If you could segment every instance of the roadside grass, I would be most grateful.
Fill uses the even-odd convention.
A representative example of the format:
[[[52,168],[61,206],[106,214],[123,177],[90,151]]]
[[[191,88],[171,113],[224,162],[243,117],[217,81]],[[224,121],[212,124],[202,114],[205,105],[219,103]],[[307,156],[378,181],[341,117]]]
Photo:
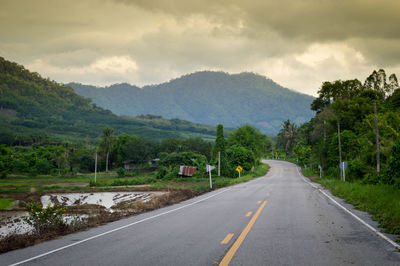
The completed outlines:
[[[311,168],[306,168],[302,167],[302,172],[304,176],[312,178],[318,177],[319,179],[319,172],[318,172],[315,170]]]
[[[9,209],[12,205],[14,201],[14,199],[12,198],[0,198],[0,210],[5,210]]]
[[[330,190],[333,195],[343,198],[348,203],[354,205],[357,209],[368,212],[372,215],[374,220],[379,221],[380,227],[384,228],[387,233],[399,235],[400,233],[400,191],[392,186],[388,185],[378,185],[364,184],[357,182],[343,182],[337,179],[327,178],[318,179],[314,180]]]
[[[176,179],[165,181],[161,180],[156,183],[152,184],[153,187],[162,188],[185,189],[191,189],[198,193],[204,193],[210,191],[209,178],[176,178]],[[213,188],[220,188],[248,181],[257,177],[263,176],[268,172],[269,166],[265,164],[261,164],[255,168],[254,172],[250,172],[240,177],[235,178],[219,177],[215,175],[212,178]]]

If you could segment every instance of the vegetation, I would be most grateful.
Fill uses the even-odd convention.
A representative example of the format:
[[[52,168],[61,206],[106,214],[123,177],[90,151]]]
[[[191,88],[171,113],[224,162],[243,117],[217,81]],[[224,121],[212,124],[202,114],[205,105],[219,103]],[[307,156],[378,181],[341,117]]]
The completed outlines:
[[[53,206],[48,206],[42,209],[41,203],[31,200],[29,203],[24,203],[29,215],[23,219],[30,225],[34,227],[36,233],[41,234],[53,230],[57,230],[64,225],[62,216],[64,212],[65,214],[66,208],[61,208],[56,204]]]
[[[168,118],[178,118],[208,125],[223,124],[227,127],[236,127],[247,123],[258,126],[263,132],[276,134],[280,127],[280,123],[288,118],[298,124],[308,121],[313,115],[313,111],[309,109],[309,105],[313,101],[313,97],[295,92],[282,87],[266,77],[252,73],[230,74],[219,72],[204,71],[183,76],[166,83],[139,88],[125,83],[102,88],[73,83],[69,84],[78,94],[92,99],[97,105],[108,109],[117,114],[135,116],[142,114],[158,114]]]
[[[14,201],[14,199],[12,198],[0,198],[0,210],[5,210],[9,209],[12,205]]]
[[[400,105],[397,104],[400,93],[398,86],[394,89],[392,84],[386,84],[386,80],[380,85],[372,85],[366,82],[369,86],[363,86],[359,80],[349,80],[347,81],[324,82],[319,92],[319,97],[312,103],[311,108],[317,112],[316,116],[309,122],[297,127],[288,120],[283,124],[278,136],[277,148],[284,151],[289,155],[295,156],[301,165],[311,165],[312,168],[317,169],[318,165],[322,166],[324,176],[339,177],[339,163],[340,159],[347,162],[348,166],[346,177],[347,181],[361,181],[366,184],[388,184],[400,187],[399,173],[400,145],[398,138],[400,131]],[[374,105],[378,106],[375,121]],[[341,144],[339,153],[339,134]],[[375,79],[376,84],[380,79]],[[390,86],[392,90],[386,89]],[[378,146],[376,141],[378,137]],[[388,94],[389,90],[392,94]]]
[[[113,142],[113,130],[107,127],[103,129],[103,133],[100,140],[100,148],[106,155],[106,172],[108,172],[109,155],[111,151]]]

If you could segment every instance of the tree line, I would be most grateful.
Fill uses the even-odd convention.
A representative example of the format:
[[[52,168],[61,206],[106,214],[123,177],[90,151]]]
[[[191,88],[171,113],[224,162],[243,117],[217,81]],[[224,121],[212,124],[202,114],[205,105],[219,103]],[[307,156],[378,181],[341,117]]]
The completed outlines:
[[[376,78],[376,71],[367,80],[364,85],[359,80],[339,80],[332,82],[324,82],[319,91],[319,95],[313,102],[310,108],[317,113],[309,122],[297,126],[289,120],[283,123],[278,135],[277,148],[290,156],[294,156],[300,165],[315,168],[322,166],[324,176],[339,177],[339,161],[347,162],[348,167],[346,176],[348,180],[357,180],[364,183],[375,184],[380,183],[400,186],[400,93],[395,76],[391,75],[392,83],[386,83],[386,77]],[[383,69],[378,72],[384,73]]]
[[[139,136],[124,134],[116,135],[113,129],[105,127],[98,139],[97,145],[68,142],[43,145],[37,142],[30,146],[8,145],[0,144],[0,173],[2,177],[12,174],[46,175],[50,174],[57,175],[71,175],[80,172],[93,172],[95,167],[95,153],[98,157],[98,170],[107,172],[111,169],[121,168],[126,163],[134,164],[139,168],[149,167],[149,161],[158,158],[160,167],[157,174],[159,178],[176,175],[179,170],[179,165],[197,166],[198,170],[197,176],[201,177],[205,176],[205,164],[212,164],[217,165],[218,153],[220,154],[222,175],[229,177],[236,177],[235,168],[240,164],[246,171],[250,171],[252,167],[257,165],[260,158],[270,151],[272,144],[270,139],[251,126],[245,125],[232,132],[226,139],[222,125],[218,125],[216,143],[199,138],[168,138],[159,142]]]

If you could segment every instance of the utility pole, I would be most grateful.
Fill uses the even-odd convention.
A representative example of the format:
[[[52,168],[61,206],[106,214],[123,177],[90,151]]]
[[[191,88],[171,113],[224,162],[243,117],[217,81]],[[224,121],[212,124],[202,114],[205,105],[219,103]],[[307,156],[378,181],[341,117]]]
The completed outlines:
[[[220,176],[220,168],[221,162],[220,164],[221,156],[220,158],[221,154],[221,153],[219,150],[218,155],[218,176]]]
[[[96,150],[95,157],[95,170],[94,183],[96,183],[97,171],[97,152]]]
[[[340,123],[338,120],[337,124],[338,132],[338,141],[339,149],[339,153],[340,167],[342,164],[342,157],[341,146],[340,131]],[[342,171],[340,171],[341,173],[341,180],[343,180],[342,175]]]
[[[374,109],[375,125],[376,144],[376,154],[377,170],[377,174],[379,177],[380,171],[380,157],[379,140],[379,133],[378,129],[377,114],[376,102],[374,102],[373,105]]]

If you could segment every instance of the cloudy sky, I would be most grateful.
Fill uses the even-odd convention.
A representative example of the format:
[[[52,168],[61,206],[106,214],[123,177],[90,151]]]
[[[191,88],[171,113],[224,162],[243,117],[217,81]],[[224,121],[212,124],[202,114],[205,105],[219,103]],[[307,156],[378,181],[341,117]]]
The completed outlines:
[[[87,84],[102,85],[125,82],[140,86],[164,82],[188,73],[203,70],[220,70],[231,73],[250,71],[267,76],[285,87],[316,96],[321,83],[328,80],[358,78],[363,81],[375,69],[384,68],[388,74],[400,74],[400,1],[396,0],[198,0],[36,0],[0,0],[0,56],[23,65],[30,69],[59,82],[75,81]]]

